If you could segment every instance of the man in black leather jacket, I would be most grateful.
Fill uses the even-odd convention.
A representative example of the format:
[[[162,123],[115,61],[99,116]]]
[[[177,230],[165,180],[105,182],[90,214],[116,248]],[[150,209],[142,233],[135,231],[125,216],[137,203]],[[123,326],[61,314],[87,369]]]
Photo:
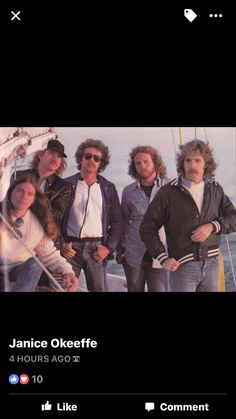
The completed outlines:
[[[51,210],[54,215],[55,221],[58,225],[60,227],[64,214],[69,202],[72,191],[71,185],[60,177],[65,169],[66,167],[66,163],[65,158],[67,157],[64,151],[64,145],[57,140],[49,140],[47,148],[41,151],[36,152],[31,164],[31,169],[19,171],[16,172],[16,177],[30,173],[35,178],[40,189],[47,197],[51,206]]]
[[[140,227],[140,236],[145,243],[150,257],[157,258],[162,265],[170,274],[170,291],[219,291],[218,260],[221,233],[226,234],[236,231],[236,210],[230,200],[224,193],[223,189],[214,179],[214,173],[216,166],[212,151],[207,143],[200,140],[193,140],[181,146],[177,158],[177,171],[180,175],[171,182],[160,189],[149,206]],[[168,255],[158,236],[158,230],[164,225],[166,234]],[[147,261],[147,255],[145,255],[145,264]]]
[[[37,151],[34,156],[31,165],[31,169],[19,171],[16,172],[16,177],[30,173],[36,180],[39,188],[47,197],[50,203],[51,210],[54,216],[54,220],[58,226],[60,232],[63,218],[70,201],[72,192],[72,188],[70,184],[60,177],[67,166],[65,158],[67,157],[64,151],[64,145],[56,139],[48,140],[47,149]],[[38,284],[47,286],[49,282],[45,273],[43,273]],[[55,245],[59,250],[61,247],[61,235],[56,242]]]

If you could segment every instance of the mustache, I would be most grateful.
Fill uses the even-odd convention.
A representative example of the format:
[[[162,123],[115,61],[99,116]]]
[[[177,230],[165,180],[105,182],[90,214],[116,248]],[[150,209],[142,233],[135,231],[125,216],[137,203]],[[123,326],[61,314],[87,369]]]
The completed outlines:
[[[192,169],[187,172],[189,174],[193,173],[194,174],[198,174],[200,173],[196,170]]]

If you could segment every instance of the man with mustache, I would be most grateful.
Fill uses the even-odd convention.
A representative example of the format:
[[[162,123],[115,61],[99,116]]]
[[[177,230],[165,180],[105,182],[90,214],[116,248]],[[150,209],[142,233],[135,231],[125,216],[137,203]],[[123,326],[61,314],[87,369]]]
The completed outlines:
[[[222,187],[214,180],[214,173],[217,166],[208,143],[196,139],[181,145],[177,158],[177,167],[178,177],[160,189],[149,206],[140,228],[140,235],[148,250],[150,257],[157,258],[165,270],[169,272],[170,290],[177,292],[186,291],[191,292],[195,291],[200,292],[219,291],[218,270],[218,259],[221,234],[227,234],[236,231],[236,210],[231,202],[224,192]],[[158,230],[164,225],[167,239],[168,255],[158,236]]]
[[[79,172],[66,179],[72,186],[73,192],[70,202],[63,221],[63,234],[65,241],[62,247],[62,254],[68,259],[78,277],[82,268],[84,270],[88,291],[93,292],[104,292],[108,290],[107,286],[106,267],[108,259],[113,258],[113,254],[119,242],[122,230],[121,213],[119,200],[115,185],[99,174],[109,164],[110,158],[110,153],[108,148],[102,141],[93,139],[87,139],[78,146],[75,156]]]
[[[141,222],[149,204],[152,200],[160,187],[168,182],[166,175],[166,168],[159,152],[151,146],[137,146],[130,151],[129,160],[128,174],[136,181],[131,184],[126,186],[122,193],[122,204],[121,202],[123,221],[123,231],[122,238],[118,247],[116,261],[123,264],[124,271],[126,276],[128,292],[143,292],[146,285],[149,292],[165,292],[167,289],[167,273],[157,261],[150,263],[145,263],[143,257],[146,251],[145,245],[141,239],[139,233],[139,229]],[[165,235],[163,227],[159,234],[161,239],[165,244]]]

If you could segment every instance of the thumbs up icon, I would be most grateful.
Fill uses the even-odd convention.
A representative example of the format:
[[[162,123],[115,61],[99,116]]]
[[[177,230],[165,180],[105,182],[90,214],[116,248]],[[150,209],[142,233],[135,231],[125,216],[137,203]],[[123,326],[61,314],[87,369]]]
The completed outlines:
[[[48,400],[46,403],[41,405],[41,410],[43,411],[47,411],[45,410],[50,411],[52,408],[52,404],[48,403],[50,402]]]
[[[9,376],[9,380],[10,384],[17,384],[19,381],[19,376],[16,374],[12,374]]]

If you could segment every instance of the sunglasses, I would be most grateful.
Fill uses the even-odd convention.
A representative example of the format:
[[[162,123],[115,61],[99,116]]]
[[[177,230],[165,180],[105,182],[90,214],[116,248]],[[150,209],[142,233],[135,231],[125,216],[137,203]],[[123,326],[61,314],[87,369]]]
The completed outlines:
[[[102,158],[101,156],[94,154],[89,153],[85,153],[84,156],[84,157],[86,160],[90,160],[91,158],[95,159],[93,160],[98,163],[101,162]]]
[[[21,218],[17,218],[14,223],[14,229],[18,236],[21,238],[23,237],[23,233],[18,229],[24,224],[24,220]]]

